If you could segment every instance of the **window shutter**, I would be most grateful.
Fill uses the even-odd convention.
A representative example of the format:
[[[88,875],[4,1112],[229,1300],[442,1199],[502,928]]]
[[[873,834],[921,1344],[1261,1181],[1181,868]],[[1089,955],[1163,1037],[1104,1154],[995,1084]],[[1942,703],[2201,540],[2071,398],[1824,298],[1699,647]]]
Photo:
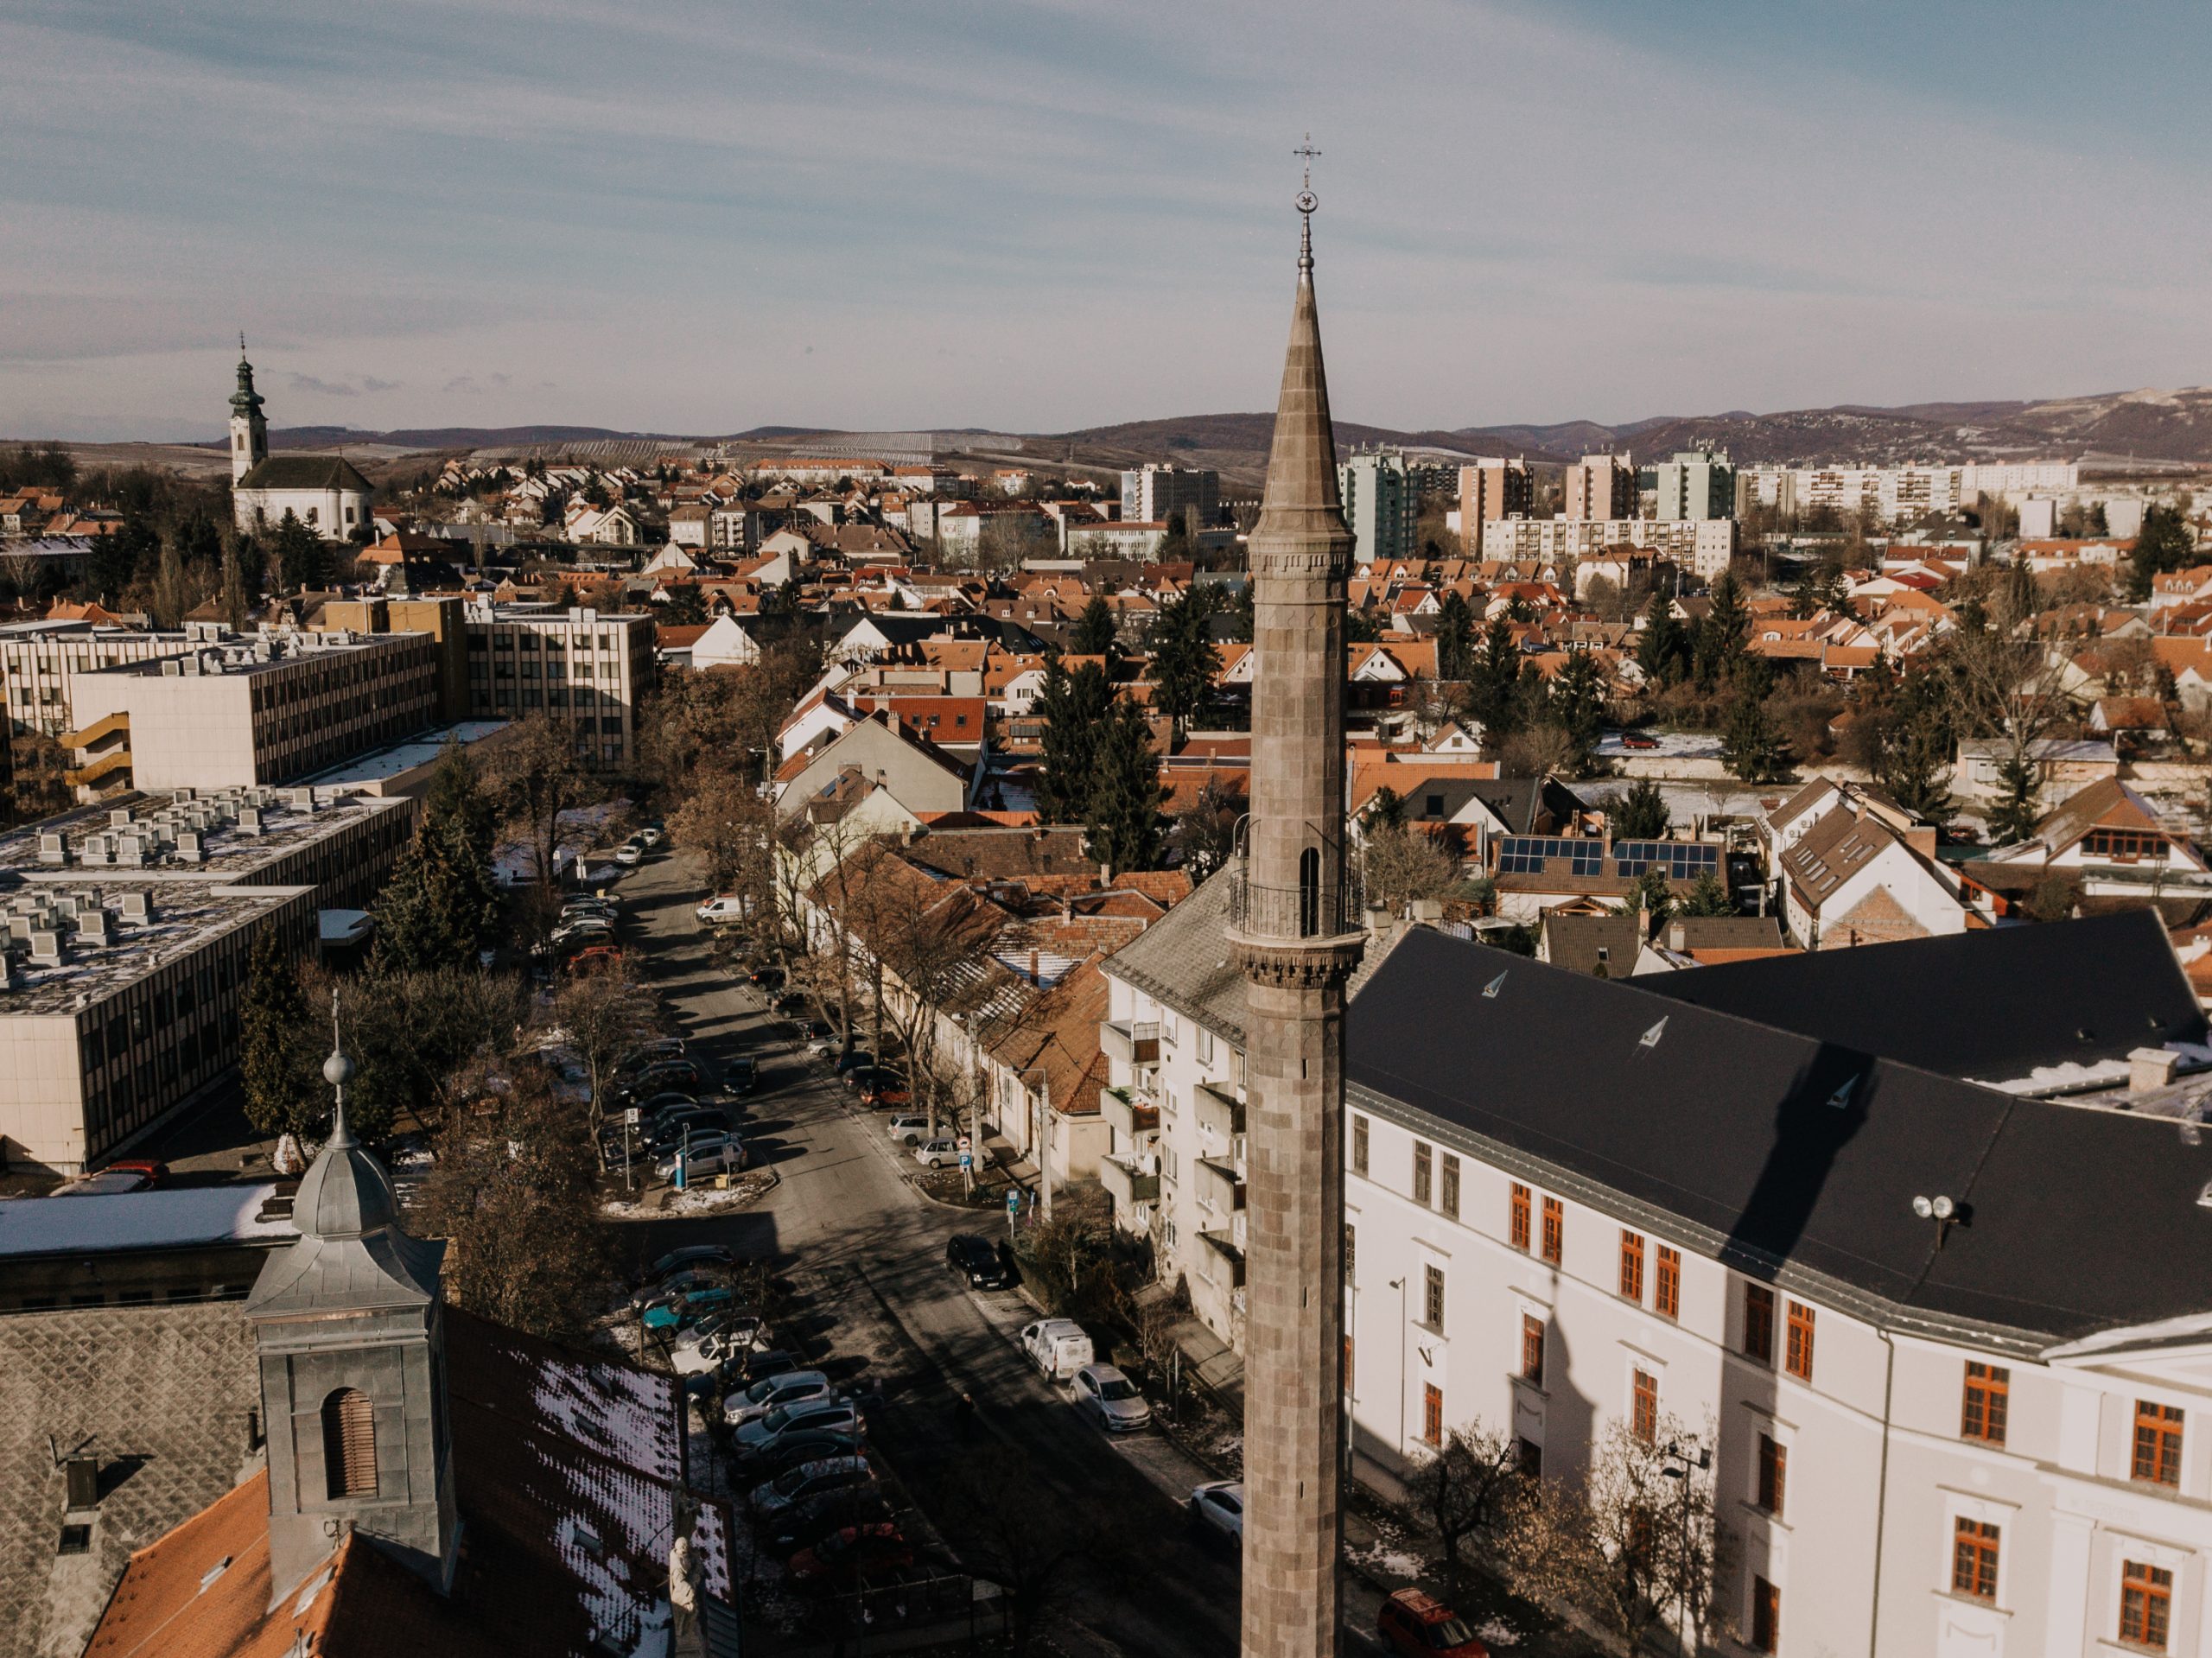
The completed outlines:
[[[327,1495],[333,1499],[376,1496],[378,1483],[375,1439],[374,1406],[367,1395],[350,1388],[331,1394],[322,1407]]]

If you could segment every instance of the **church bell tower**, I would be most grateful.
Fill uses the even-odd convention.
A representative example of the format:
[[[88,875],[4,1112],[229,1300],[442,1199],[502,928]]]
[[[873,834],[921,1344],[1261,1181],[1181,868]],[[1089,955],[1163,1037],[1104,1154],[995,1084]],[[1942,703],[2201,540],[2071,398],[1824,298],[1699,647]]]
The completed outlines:
[[[1243,1658],[1322,1658],[1338,1650],[1343,1412],[1344,1020],[1346,981],[1363,948],[1361,911],[1344,854],[1346,588],[1353,543],[1343,518],[1313,283],[1310,177],[1296,204],[1304,219],[1294,307],[1261,516],[1249,544],[1255,610],[1250,816],[1244,854],[1221,875],[1233,885],[1230,943],[1247,988],[1248,1163],[1245,1485],[1242,1636]]]
[[[451,1585],[459,1534],[451,1459],[440,1274],[443,1244],[413,1238],[398,1227],[397,1196],[381,1165],[356,1139],[346,1119],[343,1091],[353,1064],[334,1048],[323,1070],[336,1095],[331,1135],[302,1181],[294,1203],[299,1239],[266,1261],[245,1309],[255,1331],[268,1451],[272,1604],[293,1591],[352,1528],[444,1591]]]
[[[234,486],[268,456],[267,426],[262,410],[265,400],[255,389],[252,367],[245,356],[245,339],[240,335],[241,355],[237,370],[237,389],[230,401],[232,414],[229,423],[232,470]]]

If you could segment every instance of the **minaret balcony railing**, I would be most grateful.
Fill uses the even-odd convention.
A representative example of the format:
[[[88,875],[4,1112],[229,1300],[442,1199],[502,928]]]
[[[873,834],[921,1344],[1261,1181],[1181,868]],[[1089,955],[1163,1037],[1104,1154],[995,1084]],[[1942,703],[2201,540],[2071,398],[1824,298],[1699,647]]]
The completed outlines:
[[[1246,938],[1294,940],[1336,937],[1360,932],[1364,924],[1361,885],[1357,871],[1348,867],[1336,871],[1333,881],[1325,873],[1317,883],[1285,887],[1252,882],[1247,866],[1240,861],[1225,866],[1217,878],[1230,881],[1230,929]]]

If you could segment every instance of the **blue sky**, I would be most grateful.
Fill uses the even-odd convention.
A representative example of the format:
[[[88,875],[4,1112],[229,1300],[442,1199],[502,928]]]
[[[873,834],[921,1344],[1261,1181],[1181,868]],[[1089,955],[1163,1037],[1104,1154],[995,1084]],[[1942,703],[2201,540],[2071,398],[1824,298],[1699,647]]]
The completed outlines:
[[[16,0],[0,14],[0,434],[100,438],[207,435],[220,429],[238,329],[246,330],[276,422],[388,426],[559,422],[693,433],[777,423],[1040,430],[1270,404],[1288,313],[1298,137],[1314,132],[1322,308],[1338,415],[1404,427],[2069,393],[2212,382],[2212,125],[2201,114],[2212,20],[2198,0],[2132,0],[2126,6],[1724,0],[1370,0],[1351,6],[1294,0]]]

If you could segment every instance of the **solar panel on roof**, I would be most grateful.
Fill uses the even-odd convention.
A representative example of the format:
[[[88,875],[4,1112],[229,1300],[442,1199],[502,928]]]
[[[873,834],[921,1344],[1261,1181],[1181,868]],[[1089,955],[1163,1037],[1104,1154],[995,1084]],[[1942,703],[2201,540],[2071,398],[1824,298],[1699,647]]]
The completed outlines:
[[[1617,842],[1614,850],[1618,872],[1625,876],[1638,876],[1656,865],[1670,878],[1690,880],[1705,872],[1718,870],[1721,848],[1714,844],[1643,841]]]
[[[1602,842],[1592,839],[1569,837],[1510,836],[1500,840],[1499,870],[1500,873],[1543,874],[1553,860],[1566,861],[1571,875],[1594,876],[1603,873],[1604,849]]]

